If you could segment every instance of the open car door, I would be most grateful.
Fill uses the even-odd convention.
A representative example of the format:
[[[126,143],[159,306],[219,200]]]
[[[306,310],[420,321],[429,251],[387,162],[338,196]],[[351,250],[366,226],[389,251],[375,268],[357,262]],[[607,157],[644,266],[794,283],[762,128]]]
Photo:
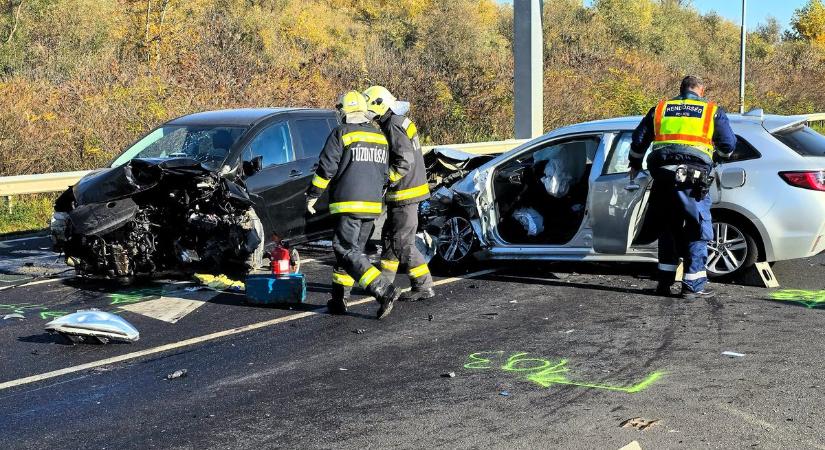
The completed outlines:
[[[647,207],[653,180],[645,169],[632,182],[629,178],[629,158],[631,133],[623,133],[615,142],[605,162],[601,175],[591,180],[590,211],[593,236],[593,248],[597,253],[616,254],[625,254],[642,226]]]

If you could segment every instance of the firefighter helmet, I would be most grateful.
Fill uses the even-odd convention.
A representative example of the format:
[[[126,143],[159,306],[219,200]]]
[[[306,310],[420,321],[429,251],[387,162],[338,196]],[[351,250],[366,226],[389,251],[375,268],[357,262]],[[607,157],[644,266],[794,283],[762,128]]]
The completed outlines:
[[[373,86],[365,90],[363,94],[366,98],[368,110],[379,117],[382,116],[386,113],[388,109],[394,108],[393,107],[397,100],[384,86]]]

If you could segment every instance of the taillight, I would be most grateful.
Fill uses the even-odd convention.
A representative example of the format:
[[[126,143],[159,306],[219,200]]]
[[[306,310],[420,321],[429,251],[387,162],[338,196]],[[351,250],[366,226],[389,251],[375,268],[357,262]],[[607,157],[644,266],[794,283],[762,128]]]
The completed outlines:
[[[789,184],[793,186],[812,190],[825,191],[825,170],[821,170],[819,171],[808,171],[780,172],[779,175]]]

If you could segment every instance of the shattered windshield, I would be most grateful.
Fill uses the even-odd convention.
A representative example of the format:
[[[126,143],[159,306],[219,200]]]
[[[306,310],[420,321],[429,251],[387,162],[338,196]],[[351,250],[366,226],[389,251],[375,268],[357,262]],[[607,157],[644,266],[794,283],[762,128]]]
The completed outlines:
[[[165,125],[155,130],[136,143],[122,154],[112,163],[112,167],[120,166],[135,158],[172,158],[185,157],[197,160],[209,167],[216,168],[224,161],[232,147],[247,129],[240,127],[181,125]]]

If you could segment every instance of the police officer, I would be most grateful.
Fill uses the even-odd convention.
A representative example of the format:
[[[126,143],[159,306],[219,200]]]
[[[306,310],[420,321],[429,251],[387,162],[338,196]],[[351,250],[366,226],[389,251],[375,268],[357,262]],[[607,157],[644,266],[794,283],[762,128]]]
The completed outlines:
[[[662,101],[650,110],[633,133],[630,157],[631,179],[635,179],[642,166],[644,154],[652,142],[652,150],[646,161],[652,177],[651,208],[657,220],[659,229],[659,257],[657,294],[670,297],[680,257],[683,261],[684,271],[681,294],[685,299],[711,298],[714,294],[706,288],[707,242],[713,239],[709,192],[710,184],[709,175],[712,169],[714,150],[722,157],[729,157],[735,149],[736,138],[731,128],[725,111],[715,103],[704,98],[705,87],[700,77],[688,76],[682,80],[679,97]]]
[[[429,198],[430,194],[423,157],[416,126],[411,120],[403,115],[409,104],[397,100],[387,89],[381,86],[373,86],[364,91],[368,106],[389,142],[390,152],[390,170],[389,174],[390,186],[386,195],[387,211],[387,218],[382,231],[382,242],[383,250],[381,263],[382,271],[388,279],[393,280],[400,266],[405,268],[410,278],[411,290],[401,296],[402,300],[415,301],[434,297],[433,281],[425,259],[415,245],[416,234],[418,225],[418,209],[419,203]]]
[[[389,152],[386,138],[368,119],[366,102],[361,92],[349,91],[341,97],[336,107],[341,117],[341,125],[334,129],[328,138],[320,156],[318,168],[307,193],[307,209],[311,215],[315,213],[315,203],[325,189],[330,188],[329,211],[336,219],[333,242],[336,263],[333,269],[333,287],[332,298],[328,303],[328,310],[334,314],[344,314],[347,310],[347,300],[355,280],[378,300],[380,305],[377,315],[378,319],[386,318],[401,293],[370,262],[364,252],[364,247],[374,228],[374,221],[382,212],[382,198],[388,175]]]

